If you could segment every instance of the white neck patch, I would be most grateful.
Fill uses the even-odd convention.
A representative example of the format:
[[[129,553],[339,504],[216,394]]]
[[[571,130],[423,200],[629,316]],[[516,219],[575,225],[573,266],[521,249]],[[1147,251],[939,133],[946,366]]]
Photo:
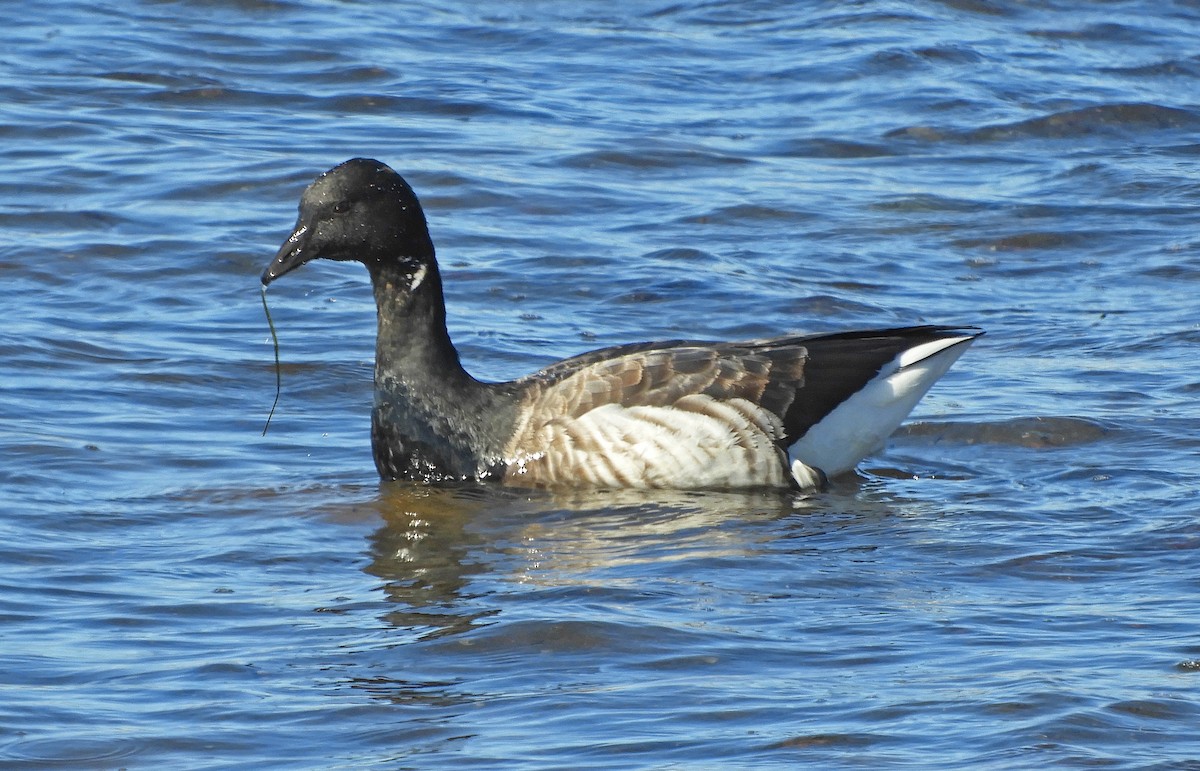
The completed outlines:
[[[415,292],[424,280],[427,273],[427,266],[421,265],[416,272],[414,272],[411,278],[410,291]]]

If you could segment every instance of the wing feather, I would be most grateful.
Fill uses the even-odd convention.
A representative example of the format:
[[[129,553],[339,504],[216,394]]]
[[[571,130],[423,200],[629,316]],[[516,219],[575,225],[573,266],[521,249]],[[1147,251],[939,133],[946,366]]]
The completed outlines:
[[[979,330],[927,326],[863,331],[718,344],[690,341],[639,344],[603,349],[562,361],[511,385],[523,393],[513,431],[504,451],[516,484],[555,485],[583,481],[605,485],[667,487],[774,485],[790,483],[787,450],[824,418],[889,367],[903,366],[903,352],[950,336],[973,338]]]
[[[559,366],[531,378],[526,405],[535,412],[576,417],[605,404],[626,406],[670,406],[688,395],[706,395],[718,400],[738,398],[760,405],[781,417],[802,384],[806,351],[801,345],[753,350],[738,346],[684,347],[642,350],[584,364],[567,374]]]
[[[530,378],[518,425],[506,452],[522,481],[550,484],[576,477],[602,485],[689,486],[689,480],[712,480],[714,485],[733,480],[759,480],[759,484],[780,484],[786,465],[786,439],[782,418],[802,382],[806,352],[802,346],[678,345],[665,347],[633,347],[614,357],[578,357],[569,368],[561,363]]]

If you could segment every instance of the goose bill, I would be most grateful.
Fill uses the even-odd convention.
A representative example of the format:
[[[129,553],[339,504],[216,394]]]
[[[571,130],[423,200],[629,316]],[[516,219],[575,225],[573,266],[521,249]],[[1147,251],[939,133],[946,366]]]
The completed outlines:
[[[261,277],[261,281],[264,287],[281,276],[299,267],[317,256],[310,246],[310,232],[308,227],[300,224],[280,248],[272,261],[264,271]]]

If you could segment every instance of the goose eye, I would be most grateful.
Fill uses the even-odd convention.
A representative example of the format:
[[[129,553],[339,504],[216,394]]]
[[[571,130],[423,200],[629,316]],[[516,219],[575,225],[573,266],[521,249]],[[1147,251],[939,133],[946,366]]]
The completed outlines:
[[[343,214],[349,211],[351,207],[350,203],[346,201],[339,201],[334,204],[333,208],[333,212],[337,214]]]

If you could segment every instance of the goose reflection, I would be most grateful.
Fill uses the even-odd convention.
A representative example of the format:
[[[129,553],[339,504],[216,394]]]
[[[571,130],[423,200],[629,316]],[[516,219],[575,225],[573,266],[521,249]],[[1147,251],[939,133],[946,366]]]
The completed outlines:
[[[370,676],[355,673],[349,684],[393,705],[420,706],[447,730],[461,718],[462,710],[493,698],[497,687],[487,673],[500,672],[507,688],[514,678],[528,685],[568,662],[585,670],[604,660],[669,661],[705,634],[705,620],[727,591],[756,595],[770,590],[748,579],[747,565],[758,559],[801,559],[812,553],[823,534],[845,528],[867,515],[855,513],[832,514],[829,506],[858,501],[858,484],[810,499],[773,491],[725,493],[646,493],[632,491],[526,494],[486,488],[442,489],[397,483],[384,485],[374,506],[385,524],[370,536],[368,573],[379,579],[389,608],[379,618],[392,631],[372,641]],[[716,588],[696,578],[726,567],[744,582]],[[692,614],[697,624],[689,629],[657,622],[660,612]],[[882,502],[877,519],[887,519]]]
[[[494,614],[493,610],[468,610],[466,604],[471,577],[489,568],[476,554],[483,540],[466,526],[487,510],[489,502],[480,495],[467,491],[395,484],[383,486],[377,506],[385,524],[372,535],[370,549],[371,561],[364,571],[383,580],[382,590],[395,607],[385,615],[385,621],[394,626],[419,631],[422,638],[433,638],[467,631],[482,618]]]
[[[385,524],[371,536],[369,573],[383,580],[382,589],[395,607],[384,616],[389,625],[416,631],[423,640],[467,632],[500,613],[501,600],[526,587],[637,584],[640,563],[745,557],[759,552],[771,531],[730,525],[789,516],[809,505],[806,499],[776,491],[753,493],[676,493],[624,491],[528,495],[481,488],[443,489],[395,483],[383,486],[377,505]]]

